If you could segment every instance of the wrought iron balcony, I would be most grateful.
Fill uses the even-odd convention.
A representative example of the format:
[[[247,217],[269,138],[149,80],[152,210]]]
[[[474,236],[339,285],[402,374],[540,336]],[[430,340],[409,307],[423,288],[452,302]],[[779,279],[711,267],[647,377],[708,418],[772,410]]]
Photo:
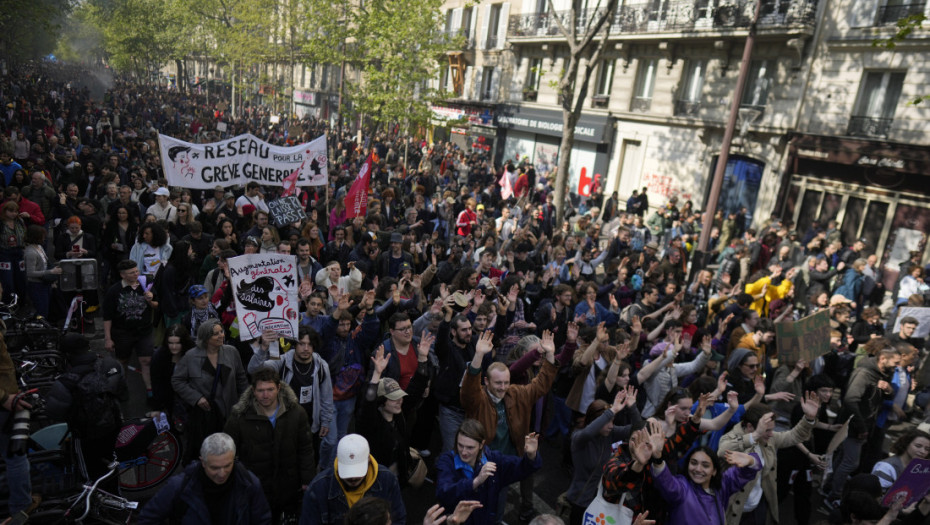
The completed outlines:
[[[701,106],[699,101],[683,100],[676,100],[674,110],[676,116],[685,116],[694,117],[698,115]]]
[[[635,111],[646,112],[650,110],[651,104],[652,99],[645,97],[633,97],[631,105],[631,111]]]
[[[847,134],[851,136],[876,137],[887,137],[893,122],[893,118],[881,118],[861,116],[851,116],[849,124]]]
[[[751,23],[755,4],[754,0],[706,0],[672,1],[655,0],[649,2],[630,4],[620,6],[609,28],[609,34],[672,32],[748,28]],[[760,27],[814,26],[818,0],[762,0],[763,4],[759,23]],[[560,36],[557,19],[567,26],[571,14],[570,10],[551,13],[517,14],[509,17],[508,35],[513,38],[551,38]],[[574,22],[577,32],[581,34],[595,21],[597,13],[594,9],[578,12]]]
[[[914,2],[914,3],[895,5],[885,5],[880,7],[878,15],[876,19],[876,25],[892,25],[896,24],[898,20],[909,16],[924,13],[926,2]]]

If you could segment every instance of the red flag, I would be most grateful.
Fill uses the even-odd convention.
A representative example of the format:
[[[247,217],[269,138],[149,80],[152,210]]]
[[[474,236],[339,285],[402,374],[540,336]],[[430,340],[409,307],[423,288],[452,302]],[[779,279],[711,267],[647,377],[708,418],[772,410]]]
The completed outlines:
[[[282,193],[282,197],[284,197],[296,194],[297,181],[299,177],[300,172],[303,167],[303,163],[293,171],[290,175],[283,179],[284,192]]]
[[[592,179],[587,175],[587,171],[586,167],[582,167],[578,181],[577,191],[575,192],[580,196],[591,197],[591,186]]]
[[[346,196],[346,218],[353,218],[357,216],[364,216],[367,211],[367,201],[371,170],[373,159],[371,153],[363,164],[357,177],[351,186]]]

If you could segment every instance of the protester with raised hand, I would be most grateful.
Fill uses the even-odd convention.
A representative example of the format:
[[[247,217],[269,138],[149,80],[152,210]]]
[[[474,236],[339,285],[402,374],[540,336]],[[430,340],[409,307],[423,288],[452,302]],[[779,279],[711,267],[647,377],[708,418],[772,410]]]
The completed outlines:
[[[750,518],[745,514],[751,514],[755,524],[770,520],[778,523],[779,518],[776,479],[778,449],[793,447],[808,439],[814,426],[820,406],[820,401],[816,393],[809,392],[807,397],[801,399],[801,406],[805,416],[792,429],[784,432],[775,432],[775,414],[768,405],[759,404],[747,409],[741,423],[737,425],[721,439],[718,451],[722,455],[728,451],[753,453],[757,455],[765,469],[753,482],[749,484],[730,500],[726,516],[726,524],[731,525],[739,524],[741,520]]]
[[[488,367],[485,378],[485,387],[482,391],[479,381],[483,360],[493,349],[493,333],[485,332],[480,336],[475,348],[475,355],[462,382],[460,396],[466,417],[479,420],[487,430],[488,447],[508,455],[518,455],[523,448],[524,436],[529,433],[533,405],[550,390],[556,372],[554,344],[548,344],[544,347],[545,359],[538,375],[527,385],[514,385],[510,383],[510,371],[504,363],[495,362]],[[521,487],[522,496],[521,515],[532,520],[532,491]],[[499,420],[499,413],[505,414],[505,421]],[[551,343],[551,334],[543,335]]]
[[[738,468],[724,470],[714,451],[706,447],[698,447],[686,457],[685,474],[671,474],[662,455],[666,438],[660,427],[655,424],[634,434],[630,447],[637,463],[650,466],[650,473],[656,487],[669,506],[670,524],[723,525],[724,508],[731,496],[743,488],[761,469],[762,465],[757,455],[728,451],[724,458],[728,464]]]

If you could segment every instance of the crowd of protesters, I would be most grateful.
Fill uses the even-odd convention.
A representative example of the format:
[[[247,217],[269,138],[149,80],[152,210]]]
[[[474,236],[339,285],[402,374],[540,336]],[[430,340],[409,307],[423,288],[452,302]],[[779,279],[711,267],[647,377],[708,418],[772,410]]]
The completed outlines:
[[[73,294],[58,288],[61,260],[98,259],[99,289],[85,292],[89,312],[100,309],[105,349],[126,366],[136,357],[152,410],[166,411],[186,435],[185,473],[143,507],[141,522],[158,524],[180,508],[188,523],[226,522],[277,523],[406,523],[405,494],[424,483],[434,483],[438,504],[425,518],[427,523],[502,523],[509,484],[518,492],[520,522],[555,523],[533,509],[534,474],[544,462],[567,468],[570,485],[559,501],[550,501],[572,525],[583,523],[586,508],[598,498],[633,511],[637,522],[713,524],[923,522],[930,516],[930,497],[907,509],[882,507],[879,500],[912,460],[930,455],[930,435],[919,424],[930,401],[926,340],[914,336],[919,320],[897,315],[900,306],[922,306],[928,290],[920,251],[902,264],[894,289],[884,289],[883,269],[866,239],[845,239],[835,222],[815,223],[805,232],[778,216],[749,224],[746,209],[716,215],[708,225],[691,203],[639,192],[554,203],[553,174],[539,173],[523,158],[494,163],[485,152],[378,132],[359,141],[312,118],[271,121],[269,108],[248,105],[234,118],[199,94],[117,81],[100,101],[77,83],[81,69],[34,63],[0,78],[0,169],[4,200],[0,208],[0,286],[29,299],[35,311],[61,324]],[[278,228],[270,219],[267,205],[282,189],[254,184],[203,191],[167,185],[156,144],[158,132],[197,143],[248,131],[273,144],[298,144],[329,132],[329,186],[299,188],[306,219]],[[256,252],[291,254],[297,260],[301,309],[299,336],[291,340],[269,331],[256,340],[241,342],[228,268],[229,258]],[[830,319],[830,350],[809,362],[778,355],[775,326],[823,311]],[[366,214],[349,218],[345,193],[369,153],[375,158]],[[711,228],[711,265],[692,272],[695,243],[702,228]],[[560,457],[542,456],[539,440],[555,442]],[[896,424],[906,431],[889,447],[885,433]],[[513,195],[503,199],[500,177],[511,176]]]

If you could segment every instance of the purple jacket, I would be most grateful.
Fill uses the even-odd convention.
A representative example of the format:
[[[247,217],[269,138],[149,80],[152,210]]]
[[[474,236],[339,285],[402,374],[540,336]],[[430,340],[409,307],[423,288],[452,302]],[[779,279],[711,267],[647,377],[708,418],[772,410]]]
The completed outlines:
[[[654,477],[655,485],[663,497],[670,505],[670,523],[687,523],[691,525],[724,525],[725,510],[730,497],[741,490],[746,484],[752,480],[761,468],[761,462],[757,454],[753,453],[755,465],[751,467],[730,468],[723,473],[721,488],[712,495],[693,483],[685,475],[673,475],[667,467]]]

